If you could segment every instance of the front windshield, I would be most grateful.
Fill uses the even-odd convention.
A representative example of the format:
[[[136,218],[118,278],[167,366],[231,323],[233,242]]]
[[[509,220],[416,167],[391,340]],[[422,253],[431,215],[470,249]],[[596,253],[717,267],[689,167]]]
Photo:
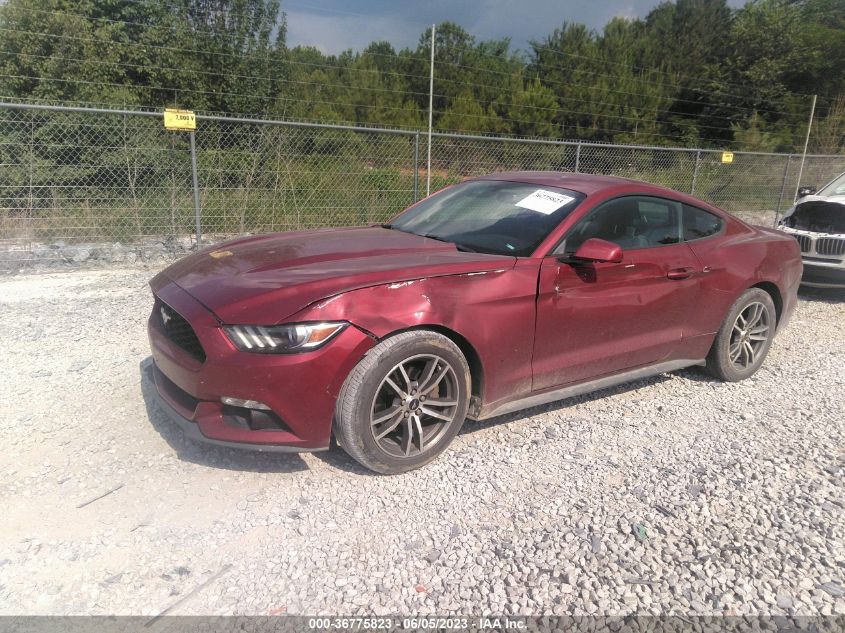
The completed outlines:
[[[487,253],[526,256],[530,255],[549,234],[584,198],[583,194],[566,189],[541,185],[491,180],[478,180],[459,184],[435,194],[399,216],[390,228],[454,243],[460,249]]]
[[[845,174],[842,174],[827,185],[823,189],[819,191],[817,195],[827,196],[840,195],[845,195]]]

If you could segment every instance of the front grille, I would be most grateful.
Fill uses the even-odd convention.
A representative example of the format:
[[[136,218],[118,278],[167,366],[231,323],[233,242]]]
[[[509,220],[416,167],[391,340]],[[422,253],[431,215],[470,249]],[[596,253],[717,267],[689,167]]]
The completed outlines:
[[[841,238],[818,238],[816,241],[816,251],[819,255],[840,256],[845,255],[845,239]]]
[[[207,359],[203,348],[192,327],[182,316],[162,301],[158,300],[155,308],[160,326],[168,338],[176,345],[202,363]]]
[[[801,252],[810,252],[811,249],[812,239],[811,237],[799,234],[792,234],[798,242]]]

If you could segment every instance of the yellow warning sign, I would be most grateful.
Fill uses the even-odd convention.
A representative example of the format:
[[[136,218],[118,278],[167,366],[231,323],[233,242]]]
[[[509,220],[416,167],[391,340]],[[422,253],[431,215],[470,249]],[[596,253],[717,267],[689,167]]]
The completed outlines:
[[[194,111],[168,108],[164,110],[164,127],[168,130],[195,131],[196,127],[196,117]]]
[[[724,164],[729,164],[733,162],[734,156],[733,152],[723,151],[722,153],[721,162]]]

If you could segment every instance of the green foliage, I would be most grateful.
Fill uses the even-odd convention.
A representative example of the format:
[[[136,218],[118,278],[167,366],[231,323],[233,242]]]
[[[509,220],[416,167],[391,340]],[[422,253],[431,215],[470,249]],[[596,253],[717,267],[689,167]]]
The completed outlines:
[[[459,25],[448,21],[436,26],[433,122],[438,130],[594,140],[622,143],[792,150],[802,144],[811,94],[820,94],[819,118],[822,122],[845,87],[845,8],[844,0],[753,0],[735,11],[723,0],[666,0],[641,19],[613,18],[598,32],[567,21],[530,45],[527,52],[514,51],[508,38],[480,41]],[[182,106],[200,111],[420,129],[427,123],[430,30],[421,34],[417,46],[398,50],[386,41],[374,42],[361,51],[330,55],[309,47],[287,48],[283,0],[6,0],[0,4],[0,96],[40,101],[153,107]],[[842,141],[835,131],[812,145],[842,151]],[[839,128],[819,123],[818,133]]]

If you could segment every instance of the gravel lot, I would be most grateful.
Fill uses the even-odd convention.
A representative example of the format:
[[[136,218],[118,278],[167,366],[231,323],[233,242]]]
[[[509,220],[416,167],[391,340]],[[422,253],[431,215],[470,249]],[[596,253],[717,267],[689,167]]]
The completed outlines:
[[[0,278],[0,406],[1,478],[0,483],[0,614],[156,614],[177,603],[171,614],[648,613],[845,614],[845,409],[845,293],[805,292],[790,328],[778,338],[765,365],[753,380],[731,385],[715,382],[697,370],[684,371],[466,427],[448,453],[426,469],[397,477],[370,476],[339,450],[313,455],[263,455],[195,445],[182,439],[151,403],[145,322],[152,300],[146,284],[154,269],[67,272]]]

